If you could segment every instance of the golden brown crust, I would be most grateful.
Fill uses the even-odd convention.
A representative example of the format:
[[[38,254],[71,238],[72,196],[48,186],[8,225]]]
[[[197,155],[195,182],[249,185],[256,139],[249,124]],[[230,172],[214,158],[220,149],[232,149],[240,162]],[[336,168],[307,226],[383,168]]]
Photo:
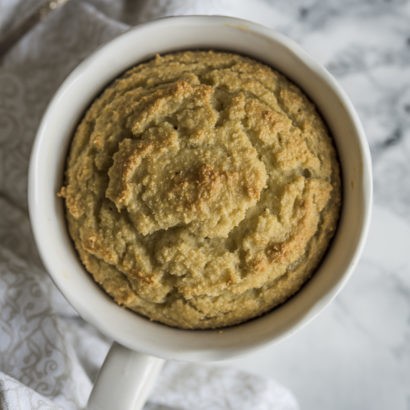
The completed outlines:
[[[232,325],[259,315],[283,302],[296,292],[310,276],[320,261],[336,228],[341,202],[341,187],[337,157],[326,128],[312,104],[297,87],[272,69],[242,56],[227,53],[197,51],[161,56],[131,69],[113,83],[94,101],[76,130],[71,147],[66,172],[66,182],[59,194],[65,198],[69,230],[82,261],[94,279],[120,304],[161,323],[184,328],[211,328]]]

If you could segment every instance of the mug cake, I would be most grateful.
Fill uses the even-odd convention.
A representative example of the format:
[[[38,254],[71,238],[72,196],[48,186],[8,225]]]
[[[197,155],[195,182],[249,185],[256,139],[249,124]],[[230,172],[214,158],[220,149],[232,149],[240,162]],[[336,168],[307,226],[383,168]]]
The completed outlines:
[[[286,301],[299,290],[314,273],[328,248],[337,226],[341,205],[340,167],[331,136],[316,108],[303,92],[283,75],[262,63],[237,54],[215,51],[185,51],[155,57],[130,69],[114,81],[93,101],[75,130],[67,160],[64,185],[58,194],[64,198],[69,232],[82,263],[94,279],[115,302],[150,319],[170,326],[188,329],[208,329],[234,325],[261,315]]]

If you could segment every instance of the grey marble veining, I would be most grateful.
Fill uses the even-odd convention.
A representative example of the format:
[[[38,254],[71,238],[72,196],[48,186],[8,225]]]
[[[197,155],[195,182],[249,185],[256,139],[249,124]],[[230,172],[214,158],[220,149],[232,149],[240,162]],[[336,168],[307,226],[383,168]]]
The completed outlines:
[[[349,95],[361,118],[371,147],[374,169],[375,202],[386,206],[393,211],[410,221],[410,184],[403,181],[410,173],[409,153],[410,145],[410,3],[405,1],[318,1],[314,2],[292,2],[291,12],[294,20],[284,25],[281,30],[297,41],[309,52],[328,68]],[[287,9],[282,5],[283,14]]]

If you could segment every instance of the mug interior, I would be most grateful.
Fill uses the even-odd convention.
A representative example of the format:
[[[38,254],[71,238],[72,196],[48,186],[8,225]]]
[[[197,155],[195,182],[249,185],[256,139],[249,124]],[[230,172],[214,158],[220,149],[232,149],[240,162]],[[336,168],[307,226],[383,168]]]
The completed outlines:
[[[102,47],[76,68],[60,87],[45,113],[33,147],[29,173],[29,209],[34,234],[43,262],[60,290],[84,319],[115,340],[132,349],[165,358],[188,360],[216,360],[233,356],[282,337],[317,314],[335,295],[345,282],[355,266],[362,249],[369,224],[371,199],[371,172],[369,151],[362,128],[350,102],[329,74],[294,43],[277,33],[256,24],[233,18],[195,16],[160,19],[134,28]],[[62,183],[66,155],[73,131],[84,111],[97,94],[112,80],[128,68],[157,54],[179,50],[200,49],[222,49],[240,53],[260,60],[280,71],[302,88],[318,107],[334,138],[342,166],[343,196],[342,215],[336,235],[325,258],[314,275],[298,294],[268,314],[240,325],[220,330],[181,330],[154,323],[115,304],[96,284],[82,266],[67,232],[62,201],[56,194]]]

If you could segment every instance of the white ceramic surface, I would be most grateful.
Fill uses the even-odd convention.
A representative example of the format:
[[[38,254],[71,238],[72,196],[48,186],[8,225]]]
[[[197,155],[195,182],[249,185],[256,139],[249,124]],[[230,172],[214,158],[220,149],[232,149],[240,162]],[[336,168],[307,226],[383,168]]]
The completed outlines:
[[[371,186],[371,171],[369,151],[360,123],[349,101],[330,75],[293,42],[270,30],[249,22],[225,17],[177,17],[156,21],[134,28],[103,47],[82,63],[65,81],[48,107],[38,132],[31,157],[29,181],[29,206],[34,235],[43,261],[58,287],[79,313],[103,332],[127,347],[144,353],[169,359],[179,359],[199,361],[228,358],[281,338],[315,315],[335,296],[355,267],[363,246],[369,223],[372,191]],[[153,323],[116,305],[98,288],[79,262],[67,233],[63,216],[63,203],[55,194],[61,185],[65,158],[72,131],[85,108],[99,91],[112,79],[129,67],[156,54],[186,48],[216,48],[236,51],[264,61],[282,72],[304,89],[319,108],[333,134],[342,164],[344,187],[344,200],[341,222],[332,246],[320,268],[304,289],[283,306],[256,320],[222,331],[184,331]]]

